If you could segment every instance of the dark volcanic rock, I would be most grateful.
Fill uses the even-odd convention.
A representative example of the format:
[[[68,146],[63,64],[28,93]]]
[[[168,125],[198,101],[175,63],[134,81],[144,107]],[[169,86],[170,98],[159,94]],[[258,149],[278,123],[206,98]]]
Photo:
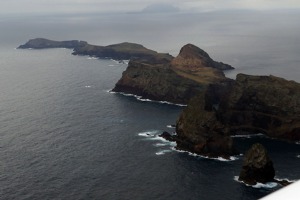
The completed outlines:
[[[67,41],[55,41],[42,38],[35,38],[37,39],[32,39],[23,45],[21,45],[17,48],[22,49],[31,49],[29,48],[36,49],[55,48],[69,48],[71,49],[84,46],[88,44],[86,43],[88,42],[75,40]]]
[[[164,131],[163,133],[159,135],[161,137],[169,141],[173,141],[172,142],[176,141],[176,136]]]
[[[222,124],[226,125],[228,133],[233,134],[240,134],[245,132],[258,133],[263,133],[271,137],[296,141],[300,141],[300,84],[293,81],[288,81],[282,78],[271,76],[253,76],[241,74],[238,74],[236,81],[228,94],[221,101],[218,112],[218,119]]]
[[[274,180],[275,172],[272,161],[270,159],[265,148],[260,144],[256,143],[249,149],[245,155],[245,156],[242,169],[239,176],[239,180],[244,182],[245,183],[250,185],[254,185],[259,182],[260,183],[266,183]]]
[[[273,76],[254,76],[238,74],[236,81],[233,81],[221,84],[211,84],[205,91],[201,92],[189,103],[187,108],[182,112],[177,122],[176,131],[181,141],[178,140],[177,144],[178,148],[184,149],[195,153],[214,156],[223,154],[223,150],[227,155],[234,152],[232,141],[229,137],[231,135],[240,134],[263,133],[271,137],[287,140],[296,141],[300,141],[300,84],[293,81],[289,81]],[[209,145],[214,145],[213,148]]]
[[[151,59],[132,59],[129,63],[128,67],[125,72],[123,72],[122,78],[117,83],[112,91],[134,94],[148,99],[162,101],[168,101],[174,103],[186,104],[188,101],[198,93],[205,90],[210,83],[220,83],[227,82],[231,79],[226,78],[223,72],[208,65],[206,61],[201,62],[202,59],[206,59],[208,55],[205,57],[198,53],[199,48],[182,48],[179,55],[174,59],[167,59],[159,54],[154,55]],[[190,53],[190,56],[185,56]]]
[[[206,100],[207,98],[205,92],[202,92],[191,100],[188,106],[181,114],[178,120],[177,119],[176,131],[178,139],[177,141],[177,148],[183,150],[189,151],[198,154],[211,157],[221,157],[228,158],[232,155],[238,154],[233,144],[233,140],[230,136],[226,135],[222,132],[224,126],[217,121],[217,117],[214,109],[213,108],[214,104],[208,105]],[[225,85],[213,86],[215,87],[226,88],[228,84],[223,84]],[[225,93],[226,90],[221,90]]]
[[[122,77],[116,84],[113,90],[115,92],[121,92],[138,95],[143,97],[143,98],[160,101],[167,101],[175,103],[179,103],[184,104],[188,102],[190,98],[205,88],[205,86],[197,83],[196,81],[186,78],[180,76],[171,69],[169,64],[149,64],[142,61],[136,60],[131,60],[128,65],[127,69],[123,72]]]

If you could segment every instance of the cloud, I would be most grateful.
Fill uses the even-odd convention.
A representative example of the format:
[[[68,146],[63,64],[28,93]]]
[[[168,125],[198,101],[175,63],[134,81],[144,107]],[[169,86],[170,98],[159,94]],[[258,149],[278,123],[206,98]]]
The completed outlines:
[[[179,8],[184,11],[202,11],[213,10],[236,9],[247,9],[264,10],[288,8],[300,8],[300,0],[223,0],[188,0],[186,1],[178,0],[106,0],[0,0],[0,13],[27,13],[60,12],[64,13],[73,12],[124,12],[135,12],[142,11],[143,9],[157,12],[173,11]]]

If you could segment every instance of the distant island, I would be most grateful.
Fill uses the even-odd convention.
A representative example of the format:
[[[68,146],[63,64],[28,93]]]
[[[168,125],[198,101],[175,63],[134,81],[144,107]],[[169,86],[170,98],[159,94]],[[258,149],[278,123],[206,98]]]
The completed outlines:
[[[64,41],[60,42],[38,38],[29,41],[18,47],[23,49],[62,48],[68,48],[73,49],[73,55],[86,55],[101,58],[111,58],[117,60],[130,60],[127,68],[123,73],[121,78],[116,84],[112,91],[137,95],[143,98],[159,101],[166,101],[178,104],[188,104],[181,114],[176,124],[176,135],[165,132],[161,136],[172,141],[176,141],[178,149],[183,150],[210,157],[220,157],[227,158],[238,153],[234,146],[231,135],[261,133],[271,137],[295,142],[300,140],[300,84],[296,82],[273,76],[254,76],[242,74],[238,74],[235,81],[224,76],[223,70],[234,69],[230,65],[215,61],[203,50],[190,43],[182,47],[179,54],[175,57],[148,49],[141,45],[127,42],[108,46],[95,46],[83,41]]]

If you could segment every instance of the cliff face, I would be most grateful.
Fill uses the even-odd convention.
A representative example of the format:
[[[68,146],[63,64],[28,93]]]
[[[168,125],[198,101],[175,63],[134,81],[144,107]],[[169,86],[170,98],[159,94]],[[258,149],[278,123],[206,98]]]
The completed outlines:
[[[185,104],[194,96],[198,93],[205,90],[210,83],[223,83],[230,82],[230,79],[226,78],[224,74],[221,70],[212,67],[213,63],[218,63],[211,60],[207,54],[203,55],[198,52],[204,51],[190,44],[183,47],[177,57],[173,59],[167,59],[158,54],[153,57],[156,59],[139,59],[131,60],[125,72],[123,72],[122,78],[118,81],[113,91],[129,93],[141,96],[148,99],[173,102],[174,103],[181,103]],[[208,58],[210,59],[208,63]]]
[[[35,38],[37,39],[32,39],[23,45],[21,45],[17,48],[22,49],[37,49],[56,48],[67,48],[74,49],[72,48],[82,47],[88,44],[86,43],[88,42],[75,40],[65,41],[55,41],[42,38]]]
[[[192,100],[188,106],[182,113],[177,121],[176,132],[183,142],[177,142],[178,148],[187,148],[191,151],[201,154],[208,154],[208,152],[214,152],[214,150],[209,150],[210,141],[221,136],[221,140],[220,147],[227,146],[232,146],[232,140],[227,136],[238,134],[263,133],[271,137],[294,141],[300,141],[300,84],[293,81],[289,81],[273,76],[254,76],[238,74],[237,79],[230,84],[222,85],[212,85],[204,92],[200,93],[197,97]],[[223,151],[219,151],[221,156]]]
[[[122,77],[116,84],[113,91],[118,92],[122,92],[137,95],[147,99],[162,101],[167,101],[180,104],[188,102],[189,99],[200,91],[204,89],[204,86],[190,79],[182,77],[175,73],[171,68],[169,63],[161,64],[151,64],[143,62],[139,60],[131,60],[128,65],[127,69],[123,73]]]
[[[220,108],[218,114],[220,121],[228,127],[228,132],[231,134],[241,134],[244,132],[258,132],[263,133],[271,137],[291,140],[295,141],[300,139],[300,84],[293,81],[288,81],[282,78],[271,76],[252,76],[241,74],[239,74],[229,94],[223,100],[220,104]]]

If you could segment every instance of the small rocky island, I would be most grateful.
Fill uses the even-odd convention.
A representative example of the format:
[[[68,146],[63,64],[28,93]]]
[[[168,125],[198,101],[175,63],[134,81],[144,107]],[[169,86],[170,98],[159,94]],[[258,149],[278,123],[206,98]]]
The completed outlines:
[[[254,185],[258,183],[265,183],[269,182],[274,181],[275,174],[275,170],[273,166],[273,163],[269,157],[269,156],[266,150],[261,144],[257,143],[252,145],[250,149],[247,151],[245,155],[243,164],[242,169],[239,176],[239,181],[243,181],[245,183],[250,185]]]
[[[281,180],[275,179],[275,171],[272,160],[270,158],[267,152],[267,151],[263,145],[259,143],[254,143],[250,148],[245,154],[243,164],[238,180],[243,182],[248,185],[256,185],[257,183],[261,183],[265,184],[269,182],[273,182],[278,183],[283,186],[285,186],[291,184],[292,182],[285,180]]]

